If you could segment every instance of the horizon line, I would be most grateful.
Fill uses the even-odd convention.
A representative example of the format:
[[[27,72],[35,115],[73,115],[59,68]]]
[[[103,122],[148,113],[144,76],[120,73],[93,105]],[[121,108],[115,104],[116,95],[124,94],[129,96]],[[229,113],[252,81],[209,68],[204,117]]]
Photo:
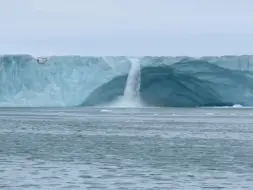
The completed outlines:
[[[42,55],[37,55],[30,53],[3,53],[5,54],[0,54],[0,57],[7,56],[30,56],[34,58],[53,57],[175,57],[173,58],[181,57],[192,58],[196,58],[215,57],[234,57],[249,56],[253,56],[253,52],[252,54],[233,54],[211,55],[203,55],[199,56],[193,55],[186,55],[188,54],[182,55],[168,55],[170,54],[164,55],[147,55],[149,54],[143,55],[104,55],[96,55],[72,54],[60,54]]]

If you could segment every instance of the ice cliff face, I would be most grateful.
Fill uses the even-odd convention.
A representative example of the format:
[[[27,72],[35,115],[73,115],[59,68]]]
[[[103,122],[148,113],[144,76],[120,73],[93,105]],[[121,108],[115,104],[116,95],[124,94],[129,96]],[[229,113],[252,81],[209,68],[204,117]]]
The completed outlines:
[[[121,87],[112,85],[110,91],[106,90],[105,85],[113,80],[117,80],[117,77],[126,77],[131,64],[130,57],[104,57],[56,56],[48,57],[46,61],[42,61],[28,55],[5,55],[0,57],[0,106],[22,106],[26,107],[55,106],[75,106],[89,104],[87,100],[91,100],[91,96],[97,96],[94,91],[98,90],[101,96],[99,100],[93,99],[93,106],[104,99],[102,93],[111,93],[115,91],[121,92],[119,88],[124,88],[125,79],[121,79],[122,83]],[[185,76],[195,77],[201,84],[201,88],[207,93],[214,90],[213,99],[222,102],[239,102],[239,98],[244,98],[243,102],[247,105],[253,103],[251,100],[252,90],[251,72],[253,68],[253,56],[248,56],[243,56],[204,57],[200,59],[202,63],[199,62],[195,63],[196,59],[188,57],[139,57],[142,68],[142,85],[140,89],[143,96],[155,105],[155,102],[160,102],[159,105],[170,106],[161,102],[148,95],[153,90],[159,88],[153,80],[159,81],[157,77],[160,75],[166,78],[167,82],[171,83],[176,82],[180,78],[181,83],[191,88],[192,98],[198,88],[194,82],[190,82]],[[166,91],[167,97],[171,96],[167,91],[173,91],[175,95],[178,88],[171,88],[169,84],[160,88],[160,93]],[[179,98],[185,95],[189,96],[189,91],[185,92],[180,88],[180,96],[173,96],[182,106],[184,101]],[[215,86],[219,86],[219,89],[204,89],[205,84],[211,83]],[[206,97],[198,98],[192,102],[202,102],[197,105],[205,105]],[[169,71],[173,71],[177,78],[170,78],[171,74]],[[240,92],[246,96],[234,96]],[[149,66],[158,68],[155,71]],[[149,75],[155,72],[156,77]],[[152,86],[148,90],[147,85]],[[99,91],[103,86],[104,90]],[[165,80],[160,83],[165,84]],[[186,105],[196,105],[193,103]],[[112,94],[112,97],[116,96]]]
[[[79,105],[92,90],[116,76],[125,73],[129,67],[129,60],[123,57],[110,57],[106,58],[100,57],[81,57],[77,56],[65,57],[51,57],[43,64],[38,63],[36,59],[30,56],[4,56],[0,58],[0,106],[74,106]]]
[[[250,72],[246,72],[224,68],[202,60],[190,60],[186,61],[181,61],[169,66],[163,65],[152,67],[146,67],[142,69],[141,75],[140,96],[145,105],[151,106],[174,107],[187,107],[210,106],[231,106],[235,104],[239,104],[247,106],[253,105],[253,74]],[[93,106],[106,104],[107,102],[111,102],[118,97],[122,96],[126,82],[127,75],[123,75],[114,78],[114,79],[102,85],[91,93],[89,97],[83,102],[83,106]]]

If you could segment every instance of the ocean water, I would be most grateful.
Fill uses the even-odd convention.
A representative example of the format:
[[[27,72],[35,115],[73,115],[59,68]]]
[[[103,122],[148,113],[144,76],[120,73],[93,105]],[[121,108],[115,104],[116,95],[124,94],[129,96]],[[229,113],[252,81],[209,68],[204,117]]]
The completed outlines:
[[[249,189],[253,189],[253,109],[231,108],[195,108],[191,109],[177,108],[144,108],[140,109],[80,108],[0,108],[0,189],[13,190],[30,190],[91,189],[95,190],[106,189],[130,189],[134,190],[145,189],[155,189],[159,190],[176,189],[180,190],[217,189]]]

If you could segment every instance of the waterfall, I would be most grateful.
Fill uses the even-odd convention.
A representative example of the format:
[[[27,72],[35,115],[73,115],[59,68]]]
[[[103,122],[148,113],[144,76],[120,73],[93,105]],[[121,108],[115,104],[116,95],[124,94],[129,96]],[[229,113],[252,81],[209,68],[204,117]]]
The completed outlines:
[[[139,92],[140,88],[140,64],[139,60],[132,59],[131,61],[132,63],[128,76],[124,92],[123,99],[130,101],[134,101],[138,100],[140,96]]]
[[[131,67],[129,71],[127,80],[123,96],[119,98],[116,102],[113,107],[142,107],[142,105],[140,97],[140,90],[141,74],[141,70],[140,61],[137,59],[131,59],[132,65],[131,63]]]

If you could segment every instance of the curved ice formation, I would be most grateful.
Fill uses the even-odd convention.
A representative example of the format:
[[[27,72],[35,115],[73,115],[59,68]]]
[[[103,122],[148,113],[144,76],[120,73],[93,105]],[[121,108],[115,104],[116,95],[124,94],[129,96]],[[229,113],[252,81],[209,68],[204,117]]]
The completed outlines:
[[[232,106],[236,104],[245,105],[253,105],[253,74],[250,72],[245,72],[223,68],[221,67],[202,60],[188,60],[186,61],[181,61],[169,66],[165,65],[143,68],[141,72],[141,76],[140,97],[144,104],[150,106],[170,106],[177,107],[216,106]],[[103,105],[108,102],[112,102],[123,94],[127,76],[123,74],[122,76],[118,76],[94,90],[82,104],[84,106],[90,106]]]
[[[5,55],[0,57],[0,106],[13,106],[34,107],[49,106],[53,107],[60,106],[91,106],[109,102],[122,95],[125,87],[127,77],[131,64],[131,57],[92,57],[70,56],[57,56],[47,57],[45,64],[39,64],[38,59],[28,55]],[[149,105],[160,106],[201,106],[230,105],[239,104],[243,106],[253,106],[253,88],[252,61],[253,56],[238,56],[204,57],[198,59],[189,57],[140,57],[139,60],[142,66],[141,73],[140,93],[141,99],[145,100]]]

